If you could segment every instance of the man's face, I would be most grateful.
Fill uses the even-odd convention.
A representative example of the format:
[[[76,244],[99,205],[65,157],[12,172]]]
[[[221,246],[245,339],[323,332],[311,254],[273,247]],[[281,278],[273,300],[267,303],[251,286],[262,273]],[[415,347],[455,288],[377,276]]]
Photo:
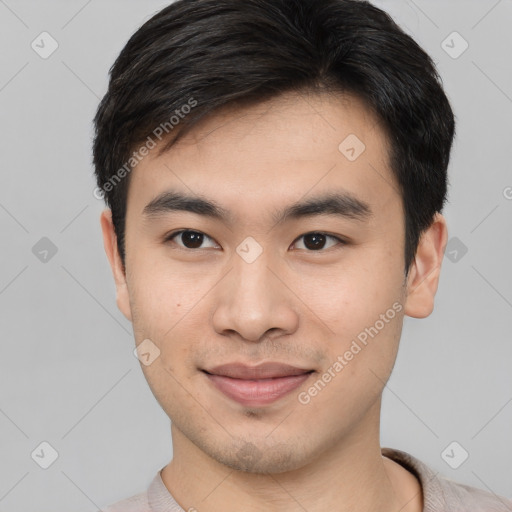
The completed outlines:
[[[137,344],[148,338],[159,349],[159,356],[143,370],[152,391],[178,431],[203,452],[228,466],[256,472],[279,472],[299,468],[350,439],[350,446],[378,428],[381,394],[396,357],[404,313],[404,221],[401,197],[389,166],[387,143],[382,129],[360,101],[346,97],[289,95],[251,108],[224,111],[206,120],[160,158],[155,150],[132,171],[127,204],[126,231],[126,285],[118,286],[118,304],[125,315],[132,320]],[[217,366],[236,363],[251,367],[272,361],[296,367],[298,375],[256,383],[212,374]],[[213,202],[227,214],[225,219],[190,211],[145,207],[166,191]],[[367,214],[337,207],[319,208],[320,213],[300,212],[278,222],[279,214],[294,204],[323,199],[348,194],[368,207]]]

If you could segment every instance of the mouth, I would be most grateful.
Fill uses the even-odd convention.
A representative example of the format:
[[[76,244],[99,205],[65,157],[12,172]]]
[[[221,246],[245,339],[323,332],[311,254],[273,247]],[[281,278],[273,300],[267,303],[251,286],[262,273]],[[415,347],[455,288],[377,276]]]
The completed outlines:
[[[280,363],[269,362],[254,366],[250,366],[240,363],[227,364],[208,369],[202,370],[213,386],[229,398],[245,406],[258,407],[270,404],[287,395],[302,384],[315,372],[311,369],[305,369]]]

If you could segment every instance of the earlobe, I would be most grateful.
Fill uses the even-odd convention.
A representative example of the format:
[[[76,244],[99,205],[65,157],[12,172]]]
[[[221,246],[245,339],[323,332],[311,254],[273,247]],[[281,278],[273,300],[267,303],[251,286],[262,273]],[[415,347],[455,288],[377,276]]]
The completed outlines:
[[[112,213],[110,209],[106,209],[101,213],[100,222],[103,235],[104,248],[110,264],[115,282],[116,290],[116,299],[118,308],[129,321],[132,321],[132,318],[125,270],[120,257],[117,245],[117,238],[112,220]]]
[[[405,304],[405,315],[416,318],[424,318],[430,315],[434,308],[434,299],[437,291],[442,263],[448,235],[446,221],[444,217],[438,213],[430,227],[424,232],[420,240],[416,253],[415,259],[411,267],[407,282],[407,296]]]

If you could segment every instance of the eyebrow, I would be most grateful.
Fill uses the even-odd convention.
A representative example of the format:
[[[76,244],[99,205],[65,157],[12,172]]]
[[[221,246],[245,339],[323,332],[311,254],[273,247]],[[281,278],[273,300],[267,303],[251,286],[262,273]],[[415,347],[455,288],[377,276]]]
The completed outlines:
[[[296,202],[273,214],[272,219],[276,225],[288,221],[310,216],[323,215],[333,215],[361,222],[366,220],[373,216],[370,205],[348,192],[333,192],[313,197],[306,200]],[[231,212],[222,207],[214,201],[203,197],[189,195],[175,191],[166,191],[159,195],[148,203],[143,210],[143,216],[149,219],[161,217],[176,211],[185,211],[219,220],[229,224],[233,224],[234,218]]]

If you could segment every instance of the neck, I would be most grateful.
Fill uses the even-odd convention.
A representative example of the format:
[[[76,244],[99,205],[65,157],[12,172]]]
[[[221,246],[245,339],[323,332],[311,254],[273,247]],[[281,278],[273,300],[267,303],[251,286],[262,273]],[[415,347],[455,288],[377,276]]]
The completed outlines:
[[[235,470],[220,463],[207,455],[188,439],[175,425],[171,426],[174,458],[161,472],[164,484],[184,510],[195,510],[203,512],[239,512],[242,503],[244,512],[254,512],[264,510],[271,512],[318,512],[327,510],[368,512],[378,510],[382,512],[422,512],[421,488],[416,478],[399,465],[382,456],[379,441],[379,421],[367,423],[369,428],[358,429],[327,449],[314,460],[296,470],[272,474],[256,474]]]

